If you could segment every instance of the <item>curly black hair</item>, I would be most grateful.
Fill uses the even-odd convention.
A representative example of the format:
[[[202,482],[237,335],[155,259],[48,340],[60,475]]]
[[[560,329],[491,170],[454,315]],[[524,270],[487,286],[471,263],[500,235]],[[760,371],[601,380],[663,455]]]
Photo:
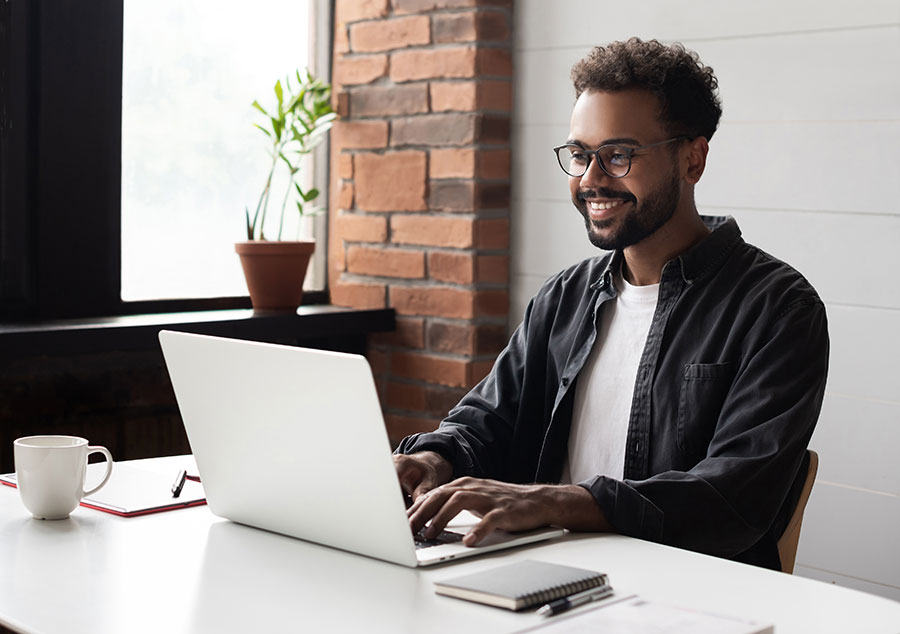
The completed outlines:
[[[703,64],[696,53],[679,44],[665,45],[656,40],[643,41],[637,37],[623,42],[614,42],[604,47],[595,47],[588,56],[574,65],[570,74],[578,97],[585,91],[617,91],[631,89],[644,89],[658,97],[661,107],[661,117],[673,135],[702,136],[708,140],[712,138],[722,113],[721,103],[717,94],[718,82],[711,68]]]

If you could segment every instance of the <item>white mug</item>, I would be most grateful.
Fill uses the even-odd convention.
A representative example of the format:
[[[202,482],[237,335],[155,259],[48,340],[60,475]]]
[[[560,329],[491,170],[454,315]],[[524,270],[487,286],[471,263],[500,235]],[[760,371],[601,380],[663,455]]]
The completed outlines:
[[[82,498],[93,494],[105,485],[111,476],[113,463],[111,453],[103,446],[89,446],[87,439],[71,436],[44,435],[19,438],[14,441],[14,455],[17,487],[24,505],[36,519],[64,519],[78,506]],[[89,490],[84,489],[88,455],[101,452],[106,458],[106,474],[98,485]]]

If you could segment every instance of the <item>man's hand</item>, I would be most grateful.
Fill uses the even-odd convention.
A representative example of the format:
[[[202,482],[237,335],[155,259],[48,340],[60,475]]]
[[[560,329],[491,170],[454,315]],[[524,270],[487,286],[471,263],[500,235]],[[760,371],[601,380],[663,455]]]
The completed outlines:
[[[399,454],[393,456],[398,478],[404,493],[410,496],[414,502],[423,494],[449,481],[452,476],[452,466],[447,460],[437,453],[429,451],[425,451],[407,455]]]
[[[521,531],[551,525],[573,530],[596,531],[610,530],[610,526],[589,491],[574,485],[523,485],[466,477],[443,485],[417,496],[407,512],[413,532],[417,532],[431,520],[425,532],[425,538],[433,538],[441,532],[450,520],[464,509],[483,519],[464,536],[463,543],[470,547],[476,545],[494,530]]]

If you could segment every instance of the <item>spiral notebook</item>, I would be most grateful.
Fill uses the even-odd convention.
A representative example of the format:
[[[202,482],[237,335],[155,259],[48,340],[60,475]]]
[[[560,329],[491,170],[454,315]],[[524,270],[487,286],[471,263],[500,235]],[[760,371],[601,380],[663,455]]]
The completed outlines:
[[[520,610],[539,605],[579,592],[608,584],[608,575],[594,571],[533,560],[525,560],[489,570],[435,582],[435,593],[513,610]]]

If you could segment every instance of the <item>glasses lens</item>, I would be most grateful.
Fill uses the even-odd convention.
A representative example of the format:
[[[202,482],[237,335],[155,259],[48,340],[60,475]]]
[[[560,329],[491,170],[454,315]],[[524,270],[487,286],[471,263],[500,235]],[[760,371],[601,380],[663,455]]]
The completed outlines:
[[[591,156],[576,146],[565,146],[557,149],[557,154],[560,166],[568,175],[576,177],[581,176],[586,172]]]
[[[621,177],[627,174],[630,168],[631,154],[628,148],[617,146],[605,146],[599,149],[600,159],[606,172],[612,176],[617,177]]]

